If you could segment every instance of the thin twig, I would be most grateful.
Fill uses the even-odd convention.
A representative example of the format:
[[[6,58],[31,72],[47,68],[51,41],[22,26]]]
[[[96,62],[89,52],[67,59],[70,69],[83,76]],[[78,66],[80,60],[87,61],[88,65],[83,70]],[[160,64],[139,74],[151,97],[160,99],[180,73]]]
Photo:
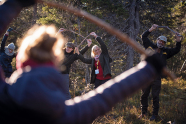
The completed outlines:
[[[71,30],[65,29],[65,31],[69,31],[78,35],[84,38],[86,38],[84,36],[76,32]]]
[[[79,47],[90,35],[90,34],[86,36],[83,40],[77,47],[79,48]]]
[[[20,34],[22,37],[23,35],[15,30],[12,30],[18,34]]]
[[[65,31],[69,31],[79,35],[80,36],[84,38],[82,42],[76,47],[80,48],[78,47],[91,35],[88,35],[85,37],[82,35],[76,32],[71,30],[65,29]]]

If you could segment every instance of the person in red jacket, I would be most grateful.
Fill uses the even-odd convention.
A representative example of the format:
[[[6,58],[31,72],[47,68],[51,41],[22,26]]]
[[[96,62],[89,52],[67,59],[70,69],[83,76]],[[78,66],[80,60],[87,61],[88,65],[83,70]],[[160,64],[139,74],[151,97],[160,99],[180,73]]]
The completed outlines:
[[[111,79],[111,69],[110,64],[112,61],[112,60],[109,55],[107,48],[107,47],[100,37],[98,36],[97,35],[95,32],[91,32],[90,35],[94,36],[96,40],[97,40],[100,45],[100,47],[96,45],[95,44],[92,48],[91,55],[92,58],[91,59],[87,59],[82,56],[81,54],[79,55],[80,57],[79,59],[83,62],[89,64],[91,64],[91,83],[94,84],[95,84],[95,88],[96,88],[102,84],[103,84],[107,81]]]

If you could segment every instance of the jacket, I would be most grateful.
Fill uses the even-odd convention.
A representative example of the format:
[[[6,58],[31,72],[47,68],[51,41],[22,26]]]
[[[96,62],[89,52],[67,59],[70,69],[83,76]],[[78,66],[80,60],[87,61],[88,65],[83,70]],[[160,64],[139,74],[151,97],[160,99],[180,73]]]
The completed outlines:
[[[99,60],[101,64],[102,70],[103,68],[103,72],[104,78],[107,74],[111,75],[111,69],[110,64],[112,61],[112,60],[109,55],[108,52],[108,51],[106,46],[100,37],[97,37],[96,39],[99,43],[101,47],[102,53],[100,55]],[[95,61],[95,59],[94,58],[90,59],[87,59],[85,58],[81,55],[79,55],[79,59],[83,62],[89,64],[91,64],[91,82],[90,82],[91,84],[95,83],[96,76],[95,72],[95,68],[96,69],[94,65]]]
[[[12,73],[13,72],[11,63],[13,58],[16,57],[16,53],[14,53],[14,54],[10,56],[5,53],[5,43],[8,37],[8,35],[4,35],[1,45],[1,47],[0,52],[1,50],[0,63],[1,67],[2,67],[6,77],[10,77],[10,76]]]
[[[74,49],[71,53],[67,53],[65,49],[64,51],[65,55],[65,57],[62,63],[62,68],[61,73],[64,74],[69,74],[70,70],[71,64],[78,59],[79,59],[79,56],[76,52],[74,55]],[[82,54],[83,54],[89,49],[88,45],[84,47],[80,52]]]
[[[169,59],[170,58],[179,52],[181,48],[181,42],[176,42],[176,47],[174,48],[169,48],[165,47],[161,48],[161,53],[160,51],[159,55],[162,59],[165,65],[166,65],[166,59]],[[147,29],[147,31],[143,33],[142,37],[143,45],[145,48],[145,49],[149,49],[147,48],[154,50],[156,50],[158,48],[156,44],[152,43],[148,38],[148,36],[151,32],[150,33]]]
[[[73,101],[73,99],[66,101],[65,95],[63,89],[63,76],[55,68],[51,67],[43,67],[31,68],[26,66],[22,71],[18,70],[13,73],[9,80],[9,84],[5,83],[1,76],[0,79],[0,120],[2,124],[8,123],[31,124],[35,123],[56,124],[87,124],[93,121],[97,117],[103,115],[107,112],[111,110],[114,105],[126,98],[130,96],[138,90],[147,85],[157,76],[157,72],[153,66],[144,61],[135,67],[129,70],[110,80],[96,89],[86,94],[81,97],[76,97]]]

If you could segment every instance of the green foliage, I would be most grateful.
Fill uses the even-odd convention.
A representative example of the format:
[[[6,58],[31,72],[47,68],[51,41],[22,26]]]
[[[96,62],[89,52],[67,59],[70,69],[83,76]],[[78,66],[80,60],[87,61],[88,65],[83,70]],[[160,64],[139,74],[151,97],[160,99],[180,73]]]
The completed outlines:
[[[106,13],[114,13],[118,16],[124,15],[128,15],[127,12],[127,11],[122,5],[124,1],[118,0],[110,1],[112,0],[94,0],[90,1],[86,0],[82,0],[82,4],[84,5],[83,9],[95,15],[97,15],[98,13],[98,15],[102,14],[106,15]]]

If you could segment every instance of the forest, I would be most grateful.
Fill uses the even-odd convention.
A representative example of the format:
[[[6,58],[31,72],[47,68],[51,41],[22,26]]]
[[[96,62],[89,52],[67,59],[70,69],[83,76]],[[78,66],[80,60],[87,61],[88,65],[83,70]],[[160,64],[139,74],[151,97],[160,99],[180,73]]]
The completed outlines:
[[[186,0],[44,0],[44,1],[57,3],[83,10],[97,17],[111,25],[115,28],[127,35],[135,41],[142,45],[141,35],[154,24],[161,26],[167,26],[174,31],[180,33],[183,37],[181,43],[181,49],[179,53],[167,60],[167,66],[170,71],[175,74],[177,78],[176,82],[171,81],[170,78],[166,77],[162,79],[162,84],[160,96],[160,108],[159,113],[160,119],[156,122],[150,122],[149,120],[152,110],[152,102],[149,102],[149,114],[147,118],[141,120],[137,119],[141,112],[140,105],[140,101],[141,91],[139,91],[135,94],[127,99],[119,103],[109,112],[105,115],[97,118],[92,124],[142,124],[146,123],[157,124],[164,123],[177,124],[186,124],[186,72],[180,70],[186,58]],[[20,44],[20,40],[24,35],[24,33],[34,25],[55,25],[56,29],[64,28],[70,31],[62,32],[66,40],[75,44],[79,45],[84,38],[82,36],[86,37],[92,32],[96,32],[96,34],[102,38],[108,48],[109,54],[112,59],[111,68],[112,78],[133,67],[141,61],[141,54],[126,43],[121,41],[114,35],[108,32],[103,28],[94,24],[83,17],[77,16],[74,12],[73,14],[67,11],[57,8],[51,7],[47,5],[39,3],[31,7],[25,8],[21,11],[18,17],[14,19],[10,25],[15,31],[10,33],[6,45],[12,42],[16,45],[16,49],[18,49]],[[70,92],[72,97],[79,96],[92,90],[94,86],[90,82],[90,65],[84,64],[79,60],[76,60],[72,65],[70,72]],[[167,42],[166,47],[174,48],[176,43],[175,38],[175,33],[165,28],[159,28],[150,34],[149,39],[155,43],[158,36],[163,35],[167,37]],[[83,55],[87,58],[91,58],[91,48]],[[92,40],[92,46],[99,43],[94,38],[90,36]],[[16,69],[16,62],[14,58],[12,63],[14,71]],[[85,41],[80,47],[81,50],[87,43]],[[4,38],[1,34],[0,41]],[[150,96],[149,100],[152,100],[152,96]],[[1,5],[4,1],[0,1]]]

